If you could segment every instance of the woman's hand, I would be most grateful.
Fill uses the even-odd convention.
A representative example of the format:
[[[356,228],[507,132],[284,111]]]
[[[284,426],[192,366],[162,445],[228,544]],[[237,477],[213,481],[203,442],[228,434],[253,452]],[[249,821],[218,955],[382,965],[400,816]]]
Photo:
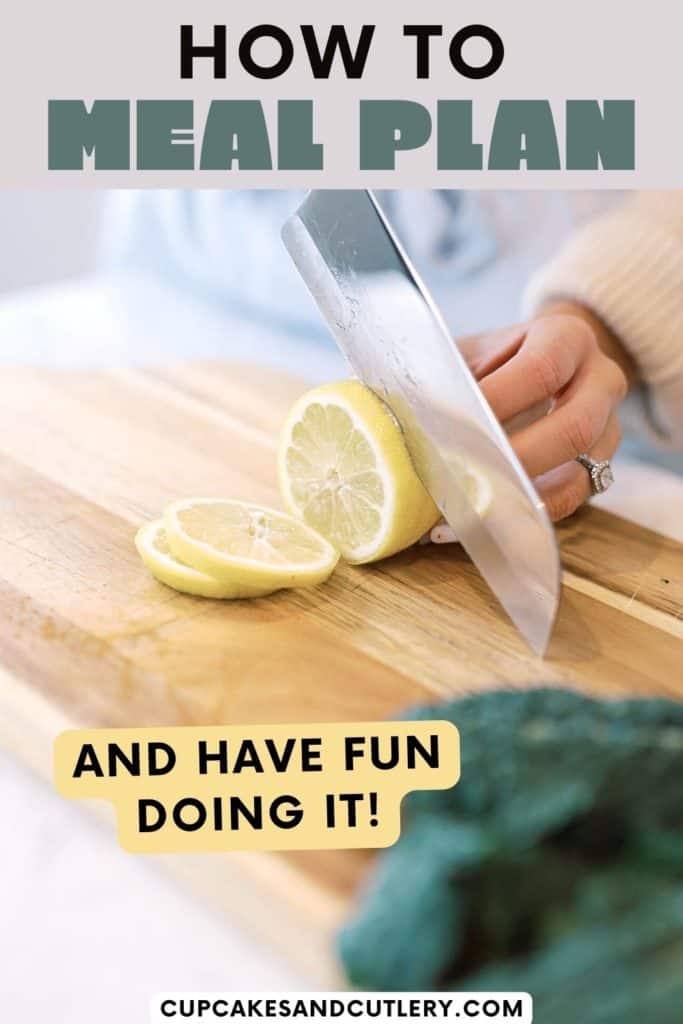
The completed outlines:
[[[635,375],[634,366],[615,338],[596,317],[581,307],[563,303],[549,309],[528,324],[462,340],[460,348],[498,419],[506,426],[513,447],[533,481],[553,520],[559,520],[573,513],[592,494],[588,471],[574,459],[585,452],[597,460],[612,459],[622,438],[617,409]],[[441,530],[437,539],[448,539]]]

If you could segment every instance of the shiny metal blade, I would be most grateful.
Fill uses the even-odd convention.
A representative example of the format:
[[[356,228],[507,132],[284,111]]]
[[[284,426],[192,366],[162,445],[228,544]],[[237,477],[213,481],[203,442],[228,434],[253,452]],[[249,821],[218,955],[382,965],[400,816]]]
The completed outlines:
[[[535,652],[542,655],[548,643],[559,600],[560,573],[557,543],[545,509],[451,337],[441,316],[396,239],[373,195],[363,190],[340,191],[312,191],[283,229],[283,241],[356,375],[386,402],[400,424],[418,475],[492,590]],[[491,492],[489,511],[483,515],[466,480],[473,477]]]

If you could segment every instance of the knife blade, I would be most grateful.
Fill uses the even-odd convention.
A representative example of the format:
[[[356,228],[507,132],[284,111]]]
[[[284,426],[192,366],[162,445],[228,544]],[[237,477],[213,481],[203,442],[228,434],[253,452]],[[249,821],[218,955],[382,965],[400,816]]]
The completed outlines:
[[[387,404],[399,424],[418,475],[484,579],[532,649],[541,656],[546,650],[559,603],[560,569],[556,538],[543,504],[448,331],[442,315],[408,259],[372,193],[364,190],[313,190],[283,227],[281,237],[353,372]],[[483,512],[467,478],[483,481],[491,494],[488,510]]]

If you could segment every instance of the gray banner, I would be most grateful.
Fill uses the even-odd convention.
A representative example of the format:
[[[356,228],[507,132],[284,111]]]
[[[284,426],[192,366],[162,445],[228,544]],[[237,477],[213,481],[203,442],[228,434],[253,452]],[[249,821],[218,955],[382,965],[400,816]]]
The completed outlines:
[[[200,5],[174,0],[94,4],[88,0],[65,0],[53,5],[28,1],[5,10],[0,45],[0,108],[3,138],[0,183],[5,186],[192,187],[389,187],[568,188],[679,187],[683,184],[683,142],[676,103],[683,8],[669,0],[651,0],[647,7],[610,0],[577,0],[564,6],[536,0],[515,3],[479,0],[446,5],[438,2],[378,4],[349,0],[343,5],[306,1],[286,6],[273,0],[236,4],[207,0]],[[347,80],[337,55],[329,80],[314,79],[300,26],[312,24],[322,51],[331,27],[342,16],[354,49],[363,23],[375,25],[362,80]],[[488,78],[466,78],[452,66],[448,46],[457,30],[473,23],[489,25],[502,39],[506,53],[499,69]],[[283,75],[265,80],[250,76],[240,61],[240,45],[249,29],[265,22],[283,27],[292,42],[291,65]],[[226,26],[226,77],[214,79],[211,59],[196,60],[193,80],[180,78],[180,25],[192,23],[195,44],[212,44],[214,24]],[[62,104],[79,100],[87,114],[94,100],[119,101],[97,125],[95,155],[83,157],[83,169],[49,169],[71,166],[94,124]],[[403,25],[443,25],[443,34],[430,40],[430,78],[417,79],[417,39],[404,36]],[[283,54],[273,40],[260,40],[249,51],[257,64],[270,65]],[[461,51],[472,66],[487,61],[492,51],[485,41],[472,39]],[[635,101],[634,106],[613,105],[597,169],[589,169],[609,112],[603,101]],[[362,126],[361,101],[403,101],[390,110],[369,109]],[[598,100],[597,111],[567,107],[567,101]],[[186,100],[183,104],[137,107],[140,100]],[[516,110],[501,109],[501,101],[538,101]],[[54,100],[52,139],[49,147],[48,101]],[[394,169],[387,166],[391,140],[397,141]],[[629,166],[629,115],[632,119],[632,170]],[[249,108],[235,108],[235,100],[253,100]],[[281,101],[312,101],[312,112],[303,106]],[[241,159],[228,164],[231,144]],[[514,158],[526,146],[526,162]],[[128,151],[120,138],[129,132]]]

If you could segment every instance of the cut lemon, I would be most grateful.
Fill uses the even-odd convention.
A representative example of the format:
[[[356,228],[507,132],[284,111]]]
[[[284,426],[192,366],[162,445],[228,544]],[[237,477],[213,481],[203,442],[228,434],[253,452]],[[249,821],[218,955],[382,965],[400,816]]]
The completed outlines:
[[[253,587],[224,582],[190,567],[174,557],[169,547],[163,521],[156,520],[142,526],[138,531],[135,538],[135,545],[143,562],[157,580],[178,591],[196,596],[225,599],[245,598],[263,596],[274,588]]]
[[[460,456],[450,455],[447,461],[449,468],[458,476],[467,502],[474,510],[478,517],[483,518],[488,514],[493,500],[493,486],[489,475],[470,459]],[[458,541],[456,532],[445,522],[441,522],[432,532],[432,539],[439,543]]]
[[[231,500],[205,498],[175,502],[164,511],[164,523],[169,547],[175,557],[195,569],[226,583],[249,587],[273,589],[315,586],[329,577],[338,561],[338,553],[329,542],[304,523],[284,513],[250,503]]]
[[[480,467],[478,463],[467,457],[459,455],[451,455],[448,459],[448,466],[458,478],[466,497],[478,516],[484,517],[490,509],[493,497],[493,488],[490,475]]]
[[[370,562],[393,554],[413,544],[437,522],[439,512],[415,472],[399,426],[386,405],[369,389],[355,379],[319,387],[305,394],[295,403],[282,430],[278,461],[279,480],[285,506],[321,534],[351,563]]]

